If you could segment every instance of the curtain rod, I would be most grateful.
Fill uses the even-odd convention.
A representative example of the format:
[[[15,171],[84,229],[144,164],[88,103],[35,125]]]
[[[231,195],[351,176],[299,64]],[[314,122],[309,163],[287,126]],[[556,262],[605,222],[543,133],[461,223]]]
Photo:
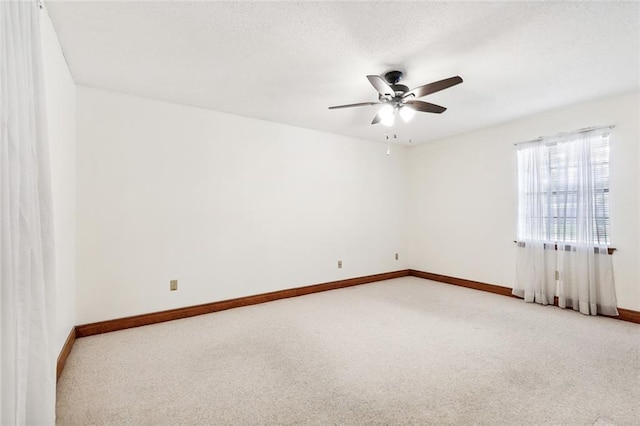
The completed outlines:
[[[541,136],[535,139],[517,143],[514,144],[514,146],[535,142],[539,142],[549,138],[573,135],[575,134],[591,132],[591,131],[605,129],[611,129],[617,126],[614,125],[608,125],[604,126],[596,126],[584,128],[569,132],[564,132],[551,136]]]

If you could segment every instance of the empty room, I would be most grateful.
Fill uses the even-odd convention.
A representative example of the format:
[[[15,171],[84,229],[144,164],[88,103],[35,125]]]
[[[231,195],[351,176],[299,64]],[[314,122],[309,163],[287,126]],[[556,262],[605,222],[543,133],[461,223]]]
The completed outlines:
[[[86,425],[503,424],[640,425],[640,2],[230,1],[126,1],[0,0],[0,200],[1,354],[0,425]]]

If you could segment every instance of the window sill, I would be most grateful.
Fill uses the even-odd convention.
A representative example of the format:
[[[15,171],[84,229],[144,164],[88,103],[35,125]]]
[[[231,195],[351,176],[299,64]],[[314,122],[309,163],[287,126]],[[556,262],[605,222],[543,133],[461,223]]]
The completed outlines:
[[[553,243],[549,242],[551,243],[545,243],[545,248],[551,248],[552,245],[554,250],[558,250],[558,245],[557,243]],[[607,250],[608,250],[608,254],[611,255],[617,250],[615,247],[608,247]],[[514,243],[515,243],[520,247],[525,247],[526,243],[522,241],[515,241],[514,239]],[[598,248],[594,246],[594,251],[597,253]],[[569,247],[572,245],[569,243],[564,245]]]

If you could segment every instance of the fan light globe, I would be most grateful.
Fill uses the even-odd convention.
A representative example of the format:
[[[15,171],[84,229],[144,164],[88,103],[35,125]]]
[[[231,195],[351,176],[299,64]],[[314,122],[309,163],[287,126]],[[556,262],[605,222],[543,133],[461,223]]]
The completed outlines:
[[[386,126],[392,126],[394,123],[394,110],[393,106],[387,104],[382,107],[379,111],[379,116],[381,120],[381,123]]]
[[[404,105],[406,106],[402,106],[399,110],[399,114],[403,120],[405,122],[409,122],[414,116],[416,111],[412,108],[408,106]]]

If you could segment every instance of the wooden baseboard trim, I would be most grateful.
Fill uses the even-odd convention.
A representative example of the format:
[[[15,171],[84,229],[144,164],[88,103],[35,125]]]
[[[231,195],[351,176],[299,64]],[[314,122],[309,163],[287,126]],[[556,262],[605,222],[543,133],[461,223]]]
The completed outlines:
[[[410,269],[409,271],[409,275],[430,280],[446,283],[478,290],[485,291],[506,296],[512,296],[512,289],[507,287],[484,283],[460,278],[426,272]]]
[[[75,337],[79,338],[109,332],[184,318],[230,309],[273,301],[293,297],[342,288],[396,278],[410,276],[410,270],[396,271],[336,281],[295,288],[210,303],[139,315],[76,326],[76,332]]]
[[[409,271],[409,275],[426,279],[465,287],[511,297],[514,297],[511,288],[459,278],[410,269]],[[618,308],[619,317],[607,317],[610,318],[640,324],[640,312],[626,309]],[[557,296],[554,300],[554,305],[558,307]]]
[[[72,349],[75,342],[76,336],[76,327],[73,327],[70,332],[63,346],[57,359],[56,380],[58,380],[63,370],[66,363],[68,357]]]
[[[631,310],[620,308],[618,308],[619,317],[612,317],[614,318],[629,322],[640,324],[640,311]]]

